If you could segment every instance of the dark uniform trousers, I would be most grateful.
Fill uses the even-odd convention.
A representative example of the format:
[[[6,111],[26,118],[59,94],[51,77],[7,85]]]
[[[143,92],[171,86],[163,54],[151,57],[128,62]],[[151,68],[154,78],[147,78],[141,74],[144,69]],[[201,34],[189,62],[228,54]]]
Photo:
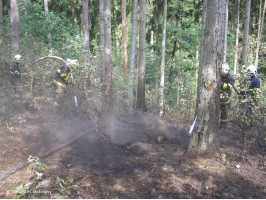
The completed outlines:
[[[10,68],[10,73],[9,78],[11,86],[14,90],[16,93],[17,91],[17,85],[20,80],[21,73],[19,67],[19,63],[18,63],[15,61],[13,61]]]

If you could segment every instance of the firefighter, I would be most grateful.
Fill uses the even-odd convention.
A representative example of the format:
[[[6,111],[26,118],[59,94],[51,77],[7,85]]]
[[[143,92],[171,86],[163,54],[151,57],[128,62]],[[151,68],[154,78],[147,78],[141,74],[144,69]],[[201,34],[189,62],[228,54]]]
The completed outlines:
[[[67,86],[71,78],[72,80],[72,82],[70,83],[74,84],[72,76],[72,73],[68,62],[66,62],[58,69],[55,75],[53,80],[54,86],[55,96],[55,100],[54,105],[57,106],[58,106],[58,103],[62,96],[64,96],[66,86]]]
[[[253,114],[253,107],[256,106],[257,106],[257,100],[259,99],[260,87],[260,81],[256,74],[257,71],[255,66],[254,65],[250,65],[247,69],[247,71],[246,71],[249,77],[249,84],[247,88],[242,89],[240,93],[242,96],[241,105],[243,106],[241,107],[245,109],[245,113],[248,117],[249,116]]]
[[[21,76],[21,72],[19,66],[19,65],[22,60],[22,56],[18,54],[17,53],[14,58],[12,63],[10,67],[10,76],[9,76],[11,87],[15,90],[13,91],[17,92],[17,85],[19,81]]]
[[[220,99],[220,112],[221,110],[220,121],[221,125],[222,125],[226,124],[229,120],[228,118],[228,114],[231,104],[231,96],[232,90],[234,86],[235,80],[230,74],[230,68],[228,64],[227,63],[223,63],[222,66],[221,76],[221,80]]]

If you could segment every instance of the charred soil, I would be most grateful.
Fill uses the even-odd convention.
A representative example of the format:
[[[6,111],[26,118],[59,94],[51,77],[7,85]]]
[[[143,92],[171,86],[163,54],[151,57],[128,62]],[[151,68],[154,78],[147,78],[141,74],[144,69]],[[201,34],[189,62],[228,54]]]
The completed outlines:
[[[30,109],[28,105],[24,105],[14,111],[10,110],[10,115],[14,116],[12,124],[5,122],[0,128],[0,174],[1,174],[28,160],[29,156],[36,156],[35,161],[6,178],[0,182],[0,198],[94,198],[258,198],[262,199],[266,197],[266,184],[265,141],[259,141],[253,134],[255,130],[250,134],[245,144],[241,141],[242,136],[237,127],[230,126],[219,130],[220,140],[220,156],[209,158],[189,158],[186,154],[186,146],[189,140],[187,133],[191,122],[161,119],[151,114],[121,114],[109,113],[94,121],[85,114],[79,115],[61,115],[50,109],[36,110]],[[46,152],[57,147],[78,136],[83,133],[87,133],[72,143],[48,156],[44,157],[39,160],[37,158]]]

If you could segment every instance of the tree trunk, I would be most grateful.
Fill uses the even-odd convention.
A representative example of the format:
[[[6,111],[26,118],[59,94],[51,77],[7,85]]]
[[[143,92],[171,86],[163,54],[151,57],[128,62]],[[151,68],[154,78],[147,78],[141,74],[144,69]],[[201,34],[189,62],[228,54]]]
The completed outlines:
[[[219,141],[217,131],[219,124],[220,100],[219,102],[220,82],[221,76],[220,74],[221,66],[223,62],[224,43],[220,41],[224,40],[223,34],[224,30],[218,30],[225,27],[222,23],[221,17],[225,15],[226,10],[222,10],[223,6],[221,5],[226,3],[225,0],[204,0],[203,13],[203,17],[200,58],[199,73],[197,96],[197,101],[196,112],[197,120],[192,137],[191,137],[188,149],[188,153],[195,153],[199,155],[215,153],[219,148]]]
[[[74,35],[75,25],[75,2],[76,4],[75,0],[72,0],[71,16],[72,20],[71,19],[72,23],[72,35]]]
[[[104,56],[105,58],[104,53],[104,35],[105,37],[104,29],[105,25],[104,6],[104,0],[100,0],[99,3],[99,8],[100,20],[99,24],[100,24],[99,26],[100,30],[100,34],[99,38],[100,42],[101,58],[100,57],[101,65],[101,82],[104,83],[105,81],[105,71]],[[104,88],[103,92],[105,90]]]
[[[242,56],[242,60],[241,64],[244,65],[248,64],[247,63],[248,57],[247,59],[248,45],[249,28],[250,20],[250,12],[251,4],[251,0],[246,0],[245,17],[244,31],[243,42]]]
[[[235,51],[234,66],[234,75],[236,75],[238,71],[238,51],[239,35],[239,29],[240,21],[239,23],[240,17],[240,0],[238,0],[237,15],[237,21],[236,36]]]
[[[49,44],[49,49],[52,49],[52,42],[49,26],[50,22],[49,13],[48,0],[44,0],[44,7],[46,18],[46,22],[48,25],[48,30],[49,28],[47,37]]]
[[[128,72],[127,67],[128,63],[127,50],[127,29],[126,25],[127,27],[126,20],[126,0],[122,0],[122,39],[123,55],[123,64],[124,78],[126,82],[127,80],[127,74]]]
[[[121,42],[116,39],[117,38],[116,33],[116,29],[114,28],[112,32],[113,33],[112,38],[114,42],[113,43],[114,49],[114,53],[113,51],[115,59],[117,59],[118,55],[118,50],[117,52],[118,46],[117,48],[117,43]],[[115,5],[116,1],[113,1],[113,9],[111,10],[112,12],[113,19],[114,23],[116,21],[116,17],[117,17],[115,13]],[[114,24],[113,26],[115,27]]]
[[[2,22],[3,18],[3,0],[0,0],[0,22]]]
[[[139,3],[139,51],[138,70],[138,79],[137,98],[137,103],[136,108],[141,111],[146,111],[145,98],[145,70],[146,52],[145,54],[146,46],[146,0],[140,0]]]
[[[264,6],[262,9],[263,3],[263,1],[261,0],[259,18],[258,33],[257,45],[256,52],[255,65],[257,69],[258,67],[259,55],[260,43],[261,37],[263,30],[264,17],[266,8],[266,1],[264,2]]]
[[[227,54],[227,37],[228,33],[227,35],[228,25],[228,1],[230,0],[226,0],[225,5],[225,26],[224,30],[225,28],[224,33],[224,47],[223,60],[224,64],[227,60],[226,58]]]
[[[87,55],[87,58],[86,63],[89,63],[90,61],[90,48],[89,31],[89,13],[88,0],[83,0],[83,7],[82,5],[83,11],[83,44],[85,51]]]
[[[128,95],[129,105],[130,111],[132,111],[133,105],[133,90],[134,72],[135,59],[136,49],[136,36],[137,18],[138,4],[138,0],[134,0],[133,2],[133,6],[132,23],[132,28],[131,45],[131,49],[130,62],[130,66],[129,83],[129,91]]]
[[[86,58],[85,63],[88,64],[90,63],[90,45],[89,28],[89,4],[88,0],[82,0],[82,6],[83,24],[83,43],[84,49],[86,53]],[[88,91],[90,86],[90,78],[89,73],[87,70],[84,78],[83,81],[83,89],[84,91]]]
[[[105,91],[105,96],[106,108],[109,109],[111,108],[112,104],[112,55],[111,46],[112,48],[111,39],[111,0],[105,0],[104,3],[105,23],[105,39],[104,37],[105,45],[105,70],[106,74],[105,79],[105,86],[106,84]]]
[[[174,40],[172,52],[171,57],[172,57],[172,61],[170,65],[169,72],[168,80],[169,82],[169,89],[168,89],[170,94],[172,94],[172,84],[176,84],[174,82],[174,62],[175,54],[177,46],[177,42],[176,37]],[[176,27],[178,27],[178,21],[176,18]],[[174,31],[174,34],[177,34],[177,31]]]
[[[0,0],[0,37],[3,37],[5,30],[4,26],[3,25],[3,0]]]
[[[160,109],[159,114],[160,117],[163,117],[164,111],[164,86],[165,64],[165,54],[166,34],[166,30],[167,12],[167,0],[164,0],[164,10],[163,23],[163,27],[162,44],[162,50],[161,67],[161,71],[160,88],[160,100],[159,105]]]
[[[11,45],[13,53],[13,55],[18,54],[19,52],[19,15],[18,4],[17,0],[10,0],[10,11],[11,29]]]
[[[156,24],[156,67],[155,65],[156,70],[155,85],[155,89],[156,101],[158,101],[158,89],[159,85],[158,81],[159,82],[158,78],[159,74],[159,9],[157,4],[156,3],[157,8],[156,9],[156,14],[155,18]]]
[[[221,33],[220,42],[224,44],[222,46],[223,50],[222,54],[223,60],[223,62],[226,62],[226,56],[227,40],[227,33],[228,17],[228,0],[225,0],[225,3],[222,3],[218,6],[220,6],[219,10],[224,10],[225,12],[220,13],[220,26],[224,26],[225,27],[220,27]]]

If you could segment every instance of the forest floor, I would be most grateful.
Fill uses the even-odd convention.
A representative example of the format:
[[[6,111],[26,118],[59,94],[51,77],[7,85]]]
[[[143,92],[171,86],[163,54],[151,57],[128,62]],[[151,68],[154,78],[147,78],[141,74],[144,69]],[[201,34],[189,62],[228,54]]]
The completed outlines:
[[[190,138],[187,134],[191,122],[163,119],[148,113],[125,114],[109,113],[102,116],[97,123],[84,113],[79,115],[66,113],[58,114],[48,105],[40,109],[31,107],[30,103],[17,101],[16,105],[8,111],[11,121],[2,118],[0,130],[0,177],[6,172],[31,158],[31,164],[20,169],[11,175],[0,181],[0,198],[31,198],[35,199],[74,198],[177,198],[255,198],[266,199],[266,178],[265,141],[258,141],[256,137],[259,133],[255,130],[247,136],[246,144],[242,143],[242,135],[237,127],[230,125],[226,128],[219,130],[220,154],[215,157],[207,158],[189,158],[186,153],[186,146]],[[45,157],[40,156],[55,148],[84,133],[86,133],[74,142]]]

